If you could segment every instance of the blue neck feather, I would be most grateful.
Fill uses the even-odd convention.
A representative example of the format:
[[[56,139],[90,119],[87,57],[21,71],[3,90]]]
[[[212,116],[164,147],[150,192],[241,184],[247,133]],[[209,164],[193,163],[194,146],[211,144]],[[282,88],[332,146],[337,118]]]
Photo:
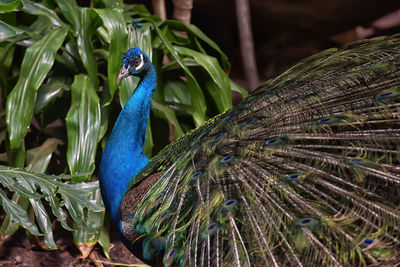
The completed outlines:
[[[112,221],[114,225],[120,225],[120,205],[125,195],[128,188],[135,176],[147,163],[148,159],[143,152],[143,149],[148,122],[151,105],[152,96],[156,87],[156,73],[151,63],[146,73],[141,79],[138,86],[122,110],[115,124],[102,157],[99,170],[99,176],[100,184],[103,200],[107,210],[110,212]]]

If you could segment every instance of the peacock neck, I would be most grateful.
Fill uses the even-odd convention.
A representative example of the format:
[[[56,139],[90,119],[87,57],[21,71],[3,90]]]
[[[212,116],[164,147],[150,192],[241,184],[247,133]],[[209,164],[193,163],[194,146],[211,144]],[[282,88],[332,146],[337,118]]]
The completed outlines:
[[[152,96],[156,87],[156,74],[153,66],[151,64],[149,69],[141,79],[138,86],[122,110],[115,124],[108,141],[101,160],[99,171],[99,177],[101,190],[104,203],[111,216],[111,218],[114,224],[119,224],[120,220],[120,213],[119,209],[126,192],[135,176],[147,163],[148,159],[143,152],[143,149],[148,122],[151,105]]]

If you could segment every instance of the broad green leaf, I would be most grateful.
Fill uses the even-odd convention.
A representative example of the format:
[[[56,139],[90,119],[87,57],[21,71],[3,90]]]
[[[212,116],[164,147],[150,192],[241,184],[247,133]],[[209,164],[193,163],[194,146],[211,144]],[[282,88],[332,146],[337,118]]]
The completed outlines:
[[[108,45],[111,41],[111,37],[107,30],[106,31],[105,27],[101,26],[97,28],[96,32],[103,42],[107,43]]]
[[[111,41],[110,42],[109,51],[110,51],[107,68],[108,78],[108,85],[110,92],[111,96],[113,96],[117,89],[116,81],[120,71],[121,63],[122,58],[128,47],[127,46],[128,34],[126,24],[122,14],[119,9],[95,9],[95,10],[102,20],[104,28],[105,28],[110,36]]]
[[[175,50],[175,48],[166,37],[164,34],[158,27],[154,22],[153,25],[159,37],[160,37],[164,44],[178,64],[181,66],[185,73],[186,78],[188,83],[188,87],[191,94],[192,105],[193,109],[193,118],[196,126],[200,126],[206,119],[205,111],[206,113],[206,107],[204,95],[200,88],[198,83],[191,72],[185,65],[181,58]]]
[[[62,21],[58,16],[56,12],[48,8],[42,4],[40,3],[33,2],[28,0],[24,0],[24,4],[23,11],[29,14],[47,17],[50,21],[52,23],[56,26],[66,28],[64,29],[69,29],[69,26],[62,22]]]
[[[86,244],[93,245],[97,243],[103,223],[105,214],[104,210],[100,212],[95,212],[91,210],[86,211],[81,211],[84,213],[80,215],[84,218],[86,225],[80,225],[77,230],[73,232],[74,241],[78,246],[82,244]],[[100,189],[99,189],[91,195],[91,200],[95,202],[99,205],[103,204],[102,203]]]
[[[7,213],[6,211],[7,214],[2,223],[1,228],[1,235],[4,236],[9,236],[14,234],[19,228],[19,223],[12,220],[12,213]],[[29,203],[29,199],[25,197],[21,197],[21,195],[15,192],[14,191],[11,201],[18,205],[21,209],[25,211],[28,209]]]
[[[130,76],[125,78],[121,81],[121,84],[119,94],[121,107],[125,107],[124,106],[128,100],[135,90],[138,84],[139,80],[139,78],[137,77]]]
[[[41,86],[38,90],[36,99],[34,112],[35,114],[41,112],[45,109],[47,105],[53,101],[58,97],[62,95],[64,89],[65,90],[69,90],[70,86],[62,81],[58,80],[54,80],[47,84]]]
[[[9,200],[3,190],[0,190],[0,203],[5,212],[11,216],[12,221],[17,223],[35,235],[40,235],[40,233],[37,227],[36,226],[29,217],[29,216],[25,210],[25,209],[21,208],[17,203],[11,200]],[[0,174],[0,181],[2,177],[2,174]]]
[[[6,115],[6,119],[10,140],[11,149],[17,149],[20,145],[26,134],[33,114],[36,97],[36,93],[52,66],[57,51],[63,42],[66,34],[66,30],[61,28],[56,28],[48,33],[44,38],[27,49],[23,60],[19,77],[17,83],[7,98]]]
[[[24,32],[16,27],[9,25],[6,23],[2,21],[0,21],[0,42],[6,41],[7,39],[15,36]]]
[[[45,173],[50,162],[51,157],[52,153],[56,151],[58,145],[62,144],[63,143],[59,140],[55,138],[48,138],[41,146],[28,150],[26,154],[27,169],[36,172],[41,173]]]
[[[175,137],[177,138],[181,137],[184,133],[182,129],[178,120],[177,119],[174,111],[166,106],[163,105],[159,103],[154,100],[152,100],[152,102],[153,108],[159,111],[164,115],[166,119],[174,125],[175,129]]]
[[[95,88],[98,88],[99,85],[97,64],[96,59],[94,55],[92,43],[91,39],[92,35],[92,30],[93,22],[90,16],[91,9],[87,8],[79,7],[75,1],[65,0],[58,0],[57,3],[66,19],[72,24],[76,38],[79,53],[82,61]]]
[[[20,0],[0,0],[0,13],[2,13],[14,11],[20,10],[23,6],[23,2]]]
[[[65,65],[71,72],[76,73],[80,73],[81,71],[81,67],[80,67],[82,63],[80,57],[77,44],[74,40],[69,40],[65,45],[61,47],[62,51],[61,55],[57,53],[56,60],[59,62]]]
[[[102,0],[102,2],[107,6],[105,7],[112,8],[122,8],[124,5],[123,0]]]
[[[163,87],[165,102],[168,103],[170,108],[185,114],[192,115],[191,101],[191,97],[187,87],[187,85],[184,81],[180,80],[171,80],[165,81]]]
[[[209,90],[215,101],[219,112],[223,112],[224,111],[232,106],[232,99],[231,88],[229,80],[227,76],[220,66],[218,62],[215,58],[184,47],[180,47],[176,46],[175,49],[178,53],[194,58],[196,62],[204,68],[211,77],[214,82],[218,87],[220,89],[219,92],[213,92]]]
[[[94,169],[94,164],[100,125],[100,112],[99,99],[88,76],[82,74],[76,75],[71,88],[71,93],[72,97],[71,102],[71,107],[66,117],[66,123],[68,139],[67,159],[70,171],[73,174],[84,173],[91,173]],[[87,180],[90,176],[82,179]],[[77,179],[73,179],[73,181],[77,181]]]
[[[102,205],[90,200],[89,195],[99,189],[98,182],[88,183],[80,183],[72,184],[66,183],[64,179],[70,179],[75,176],[54,176],[31,172],[26,170],[9,168],[4,166],[0,166],[0,183],[13,192],[17,192],[23,197],[31,199],[34,201],[41,199],[45,199],[51,207],[54,215],[61,221],[63,226],[68,225],[67,220],[67,216],[61,214],[63,206],[67,209],[73,220],[79,225],[85,225],[80,212],[85,208],[101,213],[104,209]],[[8,205],[8,210],[4,208],[7,214],[13,215],[15,212],[19,217],[17,223],[28,229],[33,234],[39,234],[37,229],[30,229],[26,222],[30,221],[29,217],[21,207],[8,199],[2,199],[2,205]],[[36,219],[39,220],[41,216],[39,212]],[[3,193],[0,189],[0,194]],[[70,230],[69,226],[67,229]]]
[[[9,166],[17,167],[21,167],[20,168],[24,167],[25,161],[26,152],[25,149],[25,142],[23,139],[20,146],[18,149],[11,149],[7,146],[10,144],[6,142],[6,147],[8,160]]]
[[[108,89],[107,82],[105,79],[105,83],[103,90],[101,94],[100,107],[100,115],[101,119],[99,132],[98,141],[102,140],[106,133],[107,133],[109,121],[111,106],[111,102],[112,98]]]

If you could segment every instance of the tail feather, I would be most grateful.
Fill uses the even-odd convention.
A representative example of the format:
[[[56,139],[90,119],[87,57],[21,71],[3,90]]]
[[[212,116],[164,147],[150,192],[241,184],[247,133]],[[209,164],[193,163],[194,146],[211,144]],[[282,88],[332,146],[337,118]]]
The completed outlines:
[[[139,182],[155,171],[165,169],[164,174],[147,193],[134,213],[133,225],[137,231],[151,239],[165,239],[164,265],[169,266],[173,262],[186,266],[221,266],[225,265],[256,266],[361,266],[371,264],[394,264],[400,262],[400,137],[400,36],[384,38],[353,43],[339,50],[330,49],[304,60],[278,77],[267,82],[240,104],[217,117],[162,151],[135,180]],[[128,222],[132,222],[131,217],[123,214]]]

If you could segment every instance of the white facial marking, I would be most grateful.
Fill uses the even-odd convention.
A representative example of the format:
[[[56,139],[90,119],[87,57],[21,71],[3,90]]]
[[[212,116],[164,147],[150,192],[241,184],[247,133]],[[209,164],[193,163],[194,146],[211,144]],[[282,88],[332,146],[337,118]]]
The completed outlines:
[[[140,64],[136,67],[135,71],[137,71],[141,69],[144,65],[143,54],[140,54],[140,58],[141,60]]]

